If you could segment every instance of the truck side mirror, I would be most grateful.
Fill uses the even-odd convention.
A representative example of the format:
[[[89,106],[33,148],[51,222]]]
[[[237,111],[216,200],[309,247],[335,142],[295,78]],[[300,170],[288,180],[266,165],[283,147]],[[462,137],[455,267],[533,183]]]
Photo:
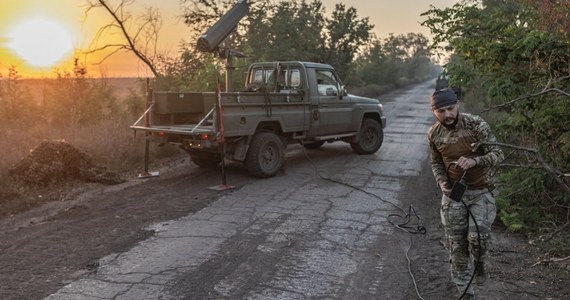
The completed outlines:
[[[336,96],[337,94],[333,88],[332,87],[328,87],[325,92],[326,96]]]

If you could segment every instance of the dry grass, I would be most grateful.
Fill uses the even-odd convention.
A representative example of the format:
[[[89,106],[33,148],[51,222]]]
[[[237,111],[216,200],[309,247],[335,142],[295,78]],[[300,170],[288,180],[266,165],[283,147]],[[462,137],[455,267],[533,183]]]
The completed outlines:
[[[144,168],[144,148],[145,142],[143,134],[134,135],[133,131],[129,129],[130,120],[116,120],[74,128],[64,128],[56,129],[39,126],[32,128],[0,129],[0,133],[3,137],[0,141],[0,147],[3,151],[3,157],[0,161],[0,216],[14,214],[42,204],[46,202],[63,200],[67,190],[71,189],[77,182],[65,182],[45,187],[29,186],[12,178],[8,173],[13,166],[29,154],[31,150],[45,140],[62,140],[88,154],[95,164],[117,173],[122,174],[126,177],[132,177]],[[178,153],[178,149],[174,147],[161,147],[151,146],[151,159],[163,158]]]
[[[103,167],[112,172],[122,174],[128,177],[132,177],[144,168],[144,155],[145,143],[144,134],[140,133],[136,134],[128,127],[139,117],[138,115],[124,116],[124,108],[114,116],[109,116],[104,120],[85,125],[74,126],[67,124],[58,127],[50,126],[39,121],[28,126],[18,122],[0,123],[0,147],[2,155],[0,162],[0,215],[8,215],[19,212],[48,201],[60,200],[68,189],[75,183],[69,182],[62,183],[56,186],[44,187],[30,187],[12,178],[9,174],[9,170],[17,163],[29,155],[30,151],[36,147],[44,140],[62,140],[90,156],[95,165]],[[110,82],[115,85],[113,91],[119,100],[126,103],[127,91],[128,87],[136,88],[137,80],[123,80]],[[160,147],[151,145],[151,161],[171,156],[181,152],[174,146]],[[44,86],[39,81],[26,83],[32,95]]]
[[[96,124],[78,127],[54,129],[39,126],[35,128],[22,128],[6,130],[0,130],[2,137],[0,141],[0,148],[5,153],[0,161],[0,174],[5,175],[10,168],[16,163],[29,154],[31,150],[44,140],[63,140],[90,155],[95,163],[116,172],[127,172],[141,166],[144,161],[144,135],[139,133],[135,136],[134,132],[129,128],[131,124],[130,120],[113,120]],[[164,157],[178,152],[176,148],[170,147],[151,147],[151,156],[156,157]]]

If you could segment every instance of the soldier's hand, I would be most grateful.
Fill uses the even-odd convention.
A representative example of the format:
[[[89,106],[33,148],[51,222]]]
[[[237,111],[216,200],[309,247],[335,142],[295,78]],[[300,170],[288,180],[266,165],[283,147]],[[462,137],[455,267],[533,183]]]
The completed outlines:
[[[442,181],[438,183],[441,190],[444,195],[449,196],[450,192],[451,192],[451,188],[447,182]]]
[[[461,167],[463,170],[467,170],[471,168],[476,166],[477,163],[476,162],[474,158],[472,158],[461,156],[457,161],[457,166]]]

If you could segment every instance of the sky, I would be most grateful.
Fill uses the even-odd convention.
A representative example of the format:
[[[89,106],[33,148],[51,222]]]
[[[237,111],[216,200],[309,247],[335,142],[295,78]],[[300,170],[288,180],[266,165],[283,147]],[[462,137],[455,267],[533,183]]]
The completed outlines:
[[[86,0],[0,0],[0,75],[7,77],[9,66],[15,66],[22,77],[51,77],[56,72],[71,71],[74,57],[80,57],[80,62],[87,66],[89,77],[145,77],[150,75],[147,69],[131,54],[114,55],[100,63],[102,56],[91,55],[86,58],[81,54],[92,42],[97,30],[109,22],[109,15],[100,9],[92,10],[86,15]],[[420,14],[430,9],[430,4],[440,9],[453,5],[457,0],[341,0],[321,0],[328,15],[334,10],[335,4],[342,3],[347,7],[355,7],[359,18],[368,17],[371,24],[375,25],[373,30],[379,38],[386,38],[390,34],[422,33],[429,38],[430,34],[428,29],[419,25],[423,19]],[[145,7],[151,6],[158,9],[163,19],[163,24],[159,36],[158,46],[161,53],[176,54],[180,40],[188,40],[184,34],[190,32],[181,19],[180,0],[134,0],[134,4],[127,9],[135,15]],[[105,42],[113,44],[120,36],[104,36]],[[111,0],[110,3],[117,3],[117,0]]]

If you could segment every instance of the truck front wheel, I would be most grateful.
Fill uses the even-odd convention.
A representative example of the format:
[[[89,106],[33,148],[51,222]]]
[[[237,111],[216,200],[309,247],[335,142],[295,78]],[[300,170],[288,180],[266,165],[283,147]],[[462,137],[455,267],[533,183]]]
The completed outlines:
[[[260,132],[255,134],[248,151],[245,162],[245,167],[252,176],[263,178],[272,177],[282,168],[284,160],[284,148],[283,143],[275,133],[265,132]]]
[[[377,121],[373,119],[364,119],[359,133],[358,142],[352,143],[351,142],[351,146],[356,153],[361,154],[371,154],[376,152],[380,147],[383,141],[383,132],[381,124]]]

